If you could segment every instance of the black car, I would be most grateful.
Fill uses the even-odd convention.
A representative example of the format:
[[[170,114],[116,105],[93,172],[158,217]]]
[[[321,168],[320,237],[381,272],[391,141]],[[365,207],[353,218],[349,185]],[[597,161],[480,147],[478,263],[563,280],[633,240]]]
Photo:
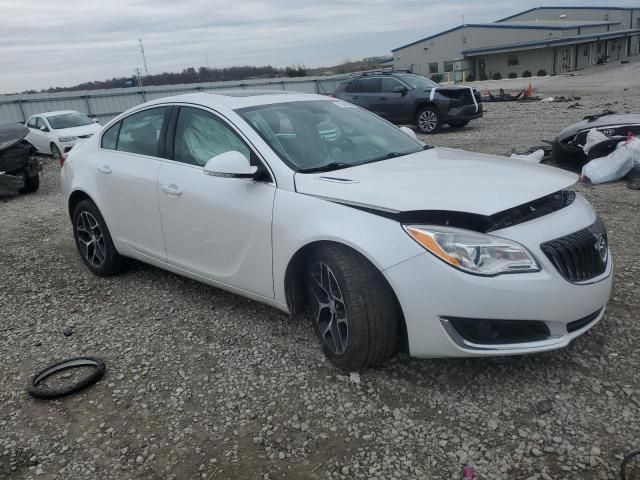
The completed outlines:
[[[471,87],[461,86],[445,87],[422,76],[411,73],[383,72],[366,74],[342,83],[334,93],[335,97],[355,104],[373,112],[394,123],[401,124],[413,124],[423,133],[432,133],[447,124],[453,127],[464,127],[472,120],[482,117],[483,110],[480,92]]]
[[[0,197],[22,193],[33,193],[39,189],[39,165],[34,156],[36,149],[24,139],[29,131],[23,124],[2,124],[0,128]]]

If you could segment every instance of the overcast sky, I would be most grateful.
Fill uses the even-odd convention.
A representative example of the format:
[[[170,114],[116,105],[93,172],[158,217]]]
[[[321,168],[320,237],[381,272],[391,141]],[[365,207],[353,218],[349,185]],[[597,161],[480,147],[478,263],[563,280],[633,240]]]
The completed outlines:
[[[149,72],[178,71],[190,66],[222,67],[236,65],[267,65],[282,66],[301,64],[311,67],[332,65],[350,59],[389,54],[391,49],[422,37],[461,24],[464,16],[466,22],[488,22],[532,7],[531,1],[412,0],[134,0],[0,0],[0,94],[56,86],[69,86],[86,81],[133,75],[135,67],[143,67],[137,38],[143,38]],[[605,1],[569,0],[564,5],[605,5]],[[638,0],[619,0],[610,4],[618,6],[638,6]]]

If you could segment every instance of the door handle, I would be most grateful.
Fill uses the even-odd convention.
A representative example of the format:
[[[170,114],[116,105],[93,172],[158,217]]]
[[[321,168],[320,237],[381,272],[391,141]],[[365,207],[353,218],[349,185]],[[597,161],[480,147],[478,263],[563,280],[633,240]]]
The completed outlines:
[[[171,185],[162,185],[161,188],[165,193],[172,195],[181,196],[183,192],[179,189],[177,185],[173,184],[169,184]]]
[[[105,174],[110,174],[112,173],[112,169],[107,165],[104,165],[97,168],[98,172]]]
[[[357,96],[352,96],[351,99],[356,100],[360,98]]]
[[[379,100],[385,100],[388,98],[384,97],[379,97]]]

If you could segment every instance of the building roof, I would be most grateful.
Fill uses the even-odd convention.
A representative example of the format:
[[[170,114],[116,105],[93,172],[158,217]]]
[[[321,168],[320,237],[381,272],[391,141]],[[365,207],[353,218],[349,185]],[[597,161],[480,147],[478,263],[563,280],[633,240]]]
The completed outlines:
[[[524,14],[539,10],[604,10],[632,10],[635,8],[629,7],[622,7],[588,6],[539,6],[505,17],[496,21],[496,23],[500,22],[504,22]]]
[[[391,51],[394,52],[432,39],[458,30],[466,27],[481,28],[508,29],[525,29],[530,30],[534,29],[551,30],[563,30],[575,28],[614,25],[620,25],[622,22],[584,21],[562,21],[555,20],[551,21],[530,21],[499,23],[482,23],[464,24],[442,32],[435,34],[396,48]]]
[[[589,6],[568,6],[564,7],[556,6],[548,7],[543,6],[539,7],[535,7],[501,19],[493,23],[464,24],[452,28],[426,37],[396,48],[390,51],[394,52],[467,27],[490,28],[536,29],[560,30],[564,29],[586,27],[609,25],[619,25],[621,22],[608,22],[596,21],[564,20],[536,21],[522,21],[506,22],[509,20],[518,16],[538,10],[550,9],[561,10],[594,9],[592,10],[634,10],[630,7],[611,7]]]
[[[595,39],[604,39],[622,37],[632,34],[640,34],[640,29],[629,29],[625,30],[619,30],[611,32],[606,32],[583,35],[558,38],[504,45],[463,50],[461,53],[467,56],[471,56],[509,51],[525,50],[538,47],[555,45],[570,44],[582,41],[589,41]]]

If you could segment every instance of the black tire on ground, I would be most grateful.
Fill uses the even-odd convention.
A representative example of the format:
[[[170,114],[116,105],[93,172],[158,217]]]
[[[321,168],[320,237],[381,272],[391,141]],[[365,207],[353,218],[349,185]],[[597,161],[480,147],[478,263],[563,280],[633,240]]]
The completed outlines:
[[[318,248],[310,255],[306,269],[306,277],[312,321],[326,357],[339,369],[351,372],[383,363],[393,355],[397,343],[398,327],[398,315],[392,291],[380,273],[363,257],[345,247],[334,245],[326,245]],[[342,302],[333,301],[335,307],[325,307],[322,311],[324,316],[320,314],[318,293],[323,291],[316,281],[318,269],[326,264],[335,280],[335,284],[325,276],[323,281],[333,293],[337,292]],[[325,318],[329,310],[328,318],[346,317],[346,336],[342,330],[339,337],[346,337],[344,351],[336,352],[336,345],[323,319],[323,329],[328,335],[321,333],[320,319]],[[333,308],[340,313],[336,317],[332,316]]]
[[[51,143],[50,148],[52,156],[57,160],[60,161],[61,157],[61,153],[59,149],[55,143]]]
[[[21,194],[28,194],[36,192],[39,188],[40,183],[40,179],[39,174],[35,173],[37,175],[29,176],[25,174],[24,181],[25,182],[24,186],[20,191]]]
[[[451,128],[461,128],[466,127],[469,123],[469,121],[461,121],[459,122],[450,122],[450,124],[449,124]]]
[[[438,110],[432,106],[428,106],[421,109],[416,113],[415,124],[419,131],[426,134],[433,133],[439,130],[442,126],[441,116]]]
[[[92,357],[79,357],[59,362],[53,363],[35,375],[30,382],[28,386],[28,393],[37,398],[49,400],[64,397],[80,391],[98,382],[104,375],[106,367],[104,362],[100,359]],[[54,389],[43,386],[41,382],[51,375],[55,373],[73,368],[79,368],[81,367],[93,367],[94,371],[89,375],[81,379],[77,382],[66,387]]]
[[[96,275],[105,277],[115,275],[121,272],[125,265],[125,259],[116,250],[105,222],[98,208],[92,201],[87,199],[79,202],[75,208],[72,216],[74,239],[82,260],[90,271]]]

